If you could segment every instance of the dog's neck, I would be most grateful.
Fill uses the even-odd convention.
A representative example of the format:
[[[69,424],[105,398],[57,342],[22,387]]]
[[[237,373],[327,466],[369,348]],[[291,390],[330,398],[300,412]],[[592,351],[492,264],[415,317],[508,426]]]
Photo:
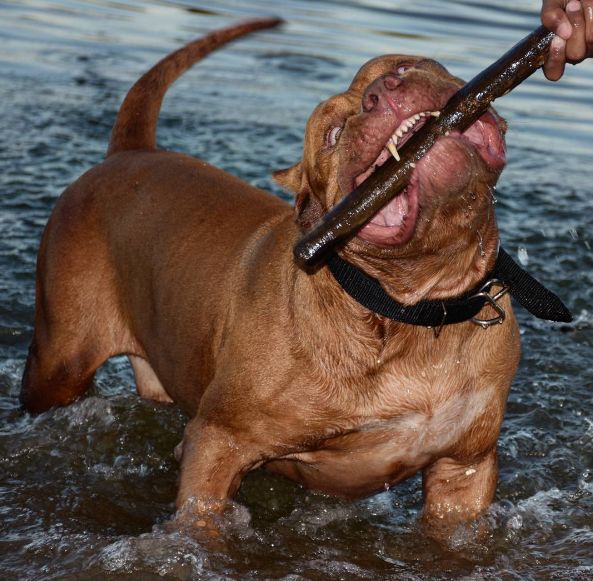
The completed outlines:
[[[292,311],[294,318],[294,330],[298,338],[303,357],[307,359],[321,371],[323,375],[334,379],[341,377],[345,380],[367,374],[370,370],[378,368],[378,364],[387,349],[391,349],[391,340],[395,335],[420,333],[424,330],[407,325],[403,325],[376,315],[348,297],[327,268],[323,267],[313,273],[307,273],[294,265],[293,274],[294,278]],[[326,337],[332,337],[333,341],[328,341]]]
[[[464,229],[459,236],[443,241],[438,235],[433,235],[425,246],[416,250],[393,257],[387,257],[346,249],[343,254],[347,260],[374,278],[378,279],[389,294],[403,304],[414,304],[421,300],[446,299],[459,296],[479,283],[492,268],[496,260],[499,242],[498,231],[493,218],[479,229]]]

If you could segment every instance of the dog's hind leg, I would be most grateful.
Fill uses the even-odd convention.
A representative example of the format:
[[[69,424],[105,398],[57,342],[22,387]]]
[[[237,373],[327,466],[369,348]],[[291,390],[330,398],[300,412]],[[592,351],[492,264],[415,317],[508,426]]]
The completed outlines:
[[[78,228],[59,220],[46,230],[38,261],[35,318],[35,327],[22,382],[21,401],[29,411],[39,413],[52,407],[66,405],[79,397],[90,387],[97,368],[110,357],[126,351],[126,339],[129,335],[119,315],[112,274],[104,253],[88,227],[82,237]]]
[[[27,410],[36,413],[40,413],[52,407],[67,405],[83,394],[92,384],[95,371],[107,358],[100,355],[98,351],[87,345],[82,349],[77,349],[73,342],[60,344],[60,336],[53,334],[53,346],[44,339],[40,340],[37,333],[31,343],[23,377],[21,392],[21,401]]]

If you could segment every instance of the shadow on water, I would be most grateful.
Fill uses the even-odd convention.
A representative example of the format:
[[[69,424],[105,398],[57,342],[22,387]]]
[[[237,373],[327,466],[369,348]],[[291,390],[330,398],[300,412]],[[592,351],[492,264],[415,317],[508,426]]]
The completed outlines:
[[[361,63],[379,53],[396,52],[432,55],[461,77],[470,78],[538,24],[538,2],[418,1],[375,0],[206,1],[17,0],[0,3],[0,105],[2,112],[0,150],[0,573],[3,578],[117,578],[132,574],[138,578],[205,579],[589,579],[593,578],[593,270],[591,148],[593,144],[593,67],[589,62],[569,70],[562,82],[552,86],[539,75],[502,100],[497,108],[509,120],[509,162],[496,194],[504,246],[572,307],[576,322],[562,326],[536,321],[520,313],[524,355],[510,398],[499,446],[501,470],[496,502],[479,523],[458,531],[447,550],[429,542],[415,524],[422,500],[418,478],[365,500],[351,504],[305,491],[269,474],[255,473],[246,480],[226,521],[227,552],[208,551],[162,526],[172,513],[178,468],[171,452],[182,436],[185,419],[176,409],[141,401],[133,393],[132,375],[123,358],[111,361],[100,371],[94,393],[70,407],[31,417],[18,408],[18,387],[32,327],[35,255],[40,234],[57,195],[68,183],[102,157],[116,109],[131,82],[162,55],[192,37],[248,16],[278,14],[288,21],[284,28],[258,35],[218,52],[178,82],[164,105],[159,136],[161,145],[194,154],[280,196],[285,196],[270,180],[270,171],[291,165],[300,155],[304,122],[317,102],[345,87]],[[490,531],[478,542],[472,526]]]

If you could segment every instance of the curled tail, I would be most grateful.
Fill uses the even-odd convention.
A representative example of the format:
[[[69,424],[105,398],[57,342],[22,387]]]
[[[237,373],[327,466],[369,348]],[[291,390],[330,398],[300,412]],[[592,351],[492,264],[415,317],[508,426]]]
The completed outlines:
[[[235,39],[257,30],[273,27],[283,22],[279,19],[269,18],[248,21],[212,32],[203,37],[188,44],[164,58],[143,75],[131,88],[121,106],[112,131],[107,157],[121,151],[156,148],[156,128],[161,105],[166,92],[170,85],[196,62],[223,45]]]

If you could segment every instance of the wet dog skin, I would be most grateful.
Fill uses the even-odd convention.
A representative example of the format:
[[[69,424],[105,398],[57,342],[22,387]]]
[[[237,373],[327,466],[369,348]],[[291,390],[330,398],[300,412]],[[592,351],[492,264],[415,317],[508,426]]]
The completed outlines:
[[[301,161],[275,174],[277,181],[296,195],[295,207],[200,160],[155,148],[155,128],[161,101],[169,84],[196,60],[231,37],[274,24],[268,20],[219,31],[184,48],[159,63],[132,88],[118,115],[106,160],[86,173],[62,193],[48,222],[39,251],[34,334],[23,379],[21,398],[28,411],[39,412],[74,401],[87,390],[98,367],[115,354],[129,355],[140,396],[179,405],[190,417],[179,452],[181,463],[177,507],[202,526],[232,498],[246,473],[261,466],[315,489],[349,498],[373,494],[422,470],[424,497],[423,520],[433,532],[477,517],[493,499],[497,474],[496,446],[508,392],[519,358],[519,334],[508,296],[501,301],[508,315],[503,324],[484,329],[469,321],[444,327],[438,338],[432,329],[393,322],[366,310],[343,292],[325,266],[310,274],[295,266],[291,249],[304,231],[362,180],[431,115],[436,113],[461,83],[436,62],[420,57],[387,55],[364,64],[346,91],[318,105],[307,124]],[[455,297],[476,286],[494,265],[499,241],[491,193],[504,163],[504,123],[492,109],[466,132],[442,137],[416,167],[410,186],[340,251],[342,256],[378,279],[389,293],[401,303]]]

